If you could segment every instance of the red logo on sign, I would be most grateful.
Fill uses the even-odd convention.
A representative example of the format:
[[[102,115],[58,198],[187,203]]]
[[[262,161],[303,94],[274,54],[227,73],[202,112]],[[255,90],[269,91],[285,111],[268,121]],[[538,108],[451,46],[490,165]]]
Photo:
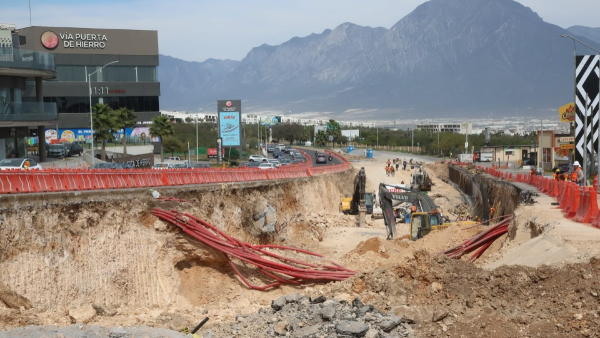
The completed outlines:
[[[42,34],[41,38],[41,42],[44,47],[51,50],[56,48],[58,45],[59,39],[55,32],[49,31],[47,31]]]
[[[232,105],[231,101],[227,101],[226,104],[227,107],[231,107]]]

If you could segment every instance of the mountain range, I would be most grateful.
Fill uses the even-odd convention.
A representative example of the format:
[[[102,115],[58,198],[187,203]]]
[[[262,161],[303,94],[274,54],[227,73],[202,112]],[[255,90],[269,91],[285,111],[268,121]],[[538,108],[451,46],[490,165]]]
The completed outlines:
[[[514,114],[532,116],[554,116],[558,107],[573,100],[573,44],[559,35],[569,34],[595,47],[600,45],[600,28],[575,26],[565,29],[544,21],[531,9],[511,0],[430,0],[421,5],[390,28],[368,27],[345,23],[319,34],[293,38],[277,46],[264,45],[253,48],[242,61],[208,59],[203,62],[188,62],[160,54],[159,78],[161,82],[161,109],[197,111],[219,99],[242,99],[245,112],[265,110],[284,112],[289,115],[311,112],[326,113],[327,117],[361,119],[388,119],[450,117],[514,116]],[[582,46],[577,46],[578,53],[595,53]]]

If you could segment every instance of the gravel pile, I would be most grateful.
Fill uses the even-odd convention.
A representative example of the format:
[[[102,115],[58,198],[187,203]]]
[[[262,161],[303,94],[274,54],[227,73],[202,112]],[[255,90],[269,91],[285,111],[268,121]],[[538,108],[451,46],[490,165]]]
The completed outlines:
[[[332,298],[328,299],[324,295],[314,299],[296,294],[283,296],[273,301],[270,308],[262,309],[256,314],[245,317],[237,316],[235,322],[222,324],[203,331],[202,336],[206,338],[221,337],[275,337],[279,336],[302,337],[367,337],[371,338],[382,337],[415,337],[408,323],[398,316],[383,314],[371,305],[364,305],[360,299],[356,298],[350,303]]]

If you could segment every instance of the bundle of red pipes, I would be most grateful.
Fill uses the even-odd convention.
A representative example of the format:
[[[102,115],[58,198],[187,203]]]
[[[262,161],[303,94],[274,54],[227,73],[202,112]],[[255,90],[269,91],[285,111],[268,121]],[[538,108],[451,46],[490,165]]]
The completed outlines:
[[[459,245],[443,252],[447,257],[459,259],[464,255],[476,250],[477,250],[469,259],[470,262],[480,257],[487,248],[493,244],[496,239],[508,232],[508,227],[512,218],[512,215],[506,215],[501,217],[503,220],[492,226],[487,230],[479,234]]]
[[[167,211],[162,209],[154,208],[151,213],[157,217],[181,228],[184,232],[208,246],[223,253],[230,266],[249,288],[263,290],[283,284],[298,284],[320,282],[341,281],[353,276],[356,272],[347,269],[331,261],[331,265],[318,265],[279,255],[269,251],[270,249],[287,250],[318,257],[324,257],[319,254],[297,248],[274,245],[252,245],[230,237],[212,225],[189,214],[180,212],[176,210]],[[251,283],[243,276],[233,262],[232,258],[240,261],[245,264],[255,266],[260,272],[273,281],[263,286],[257,286]]]

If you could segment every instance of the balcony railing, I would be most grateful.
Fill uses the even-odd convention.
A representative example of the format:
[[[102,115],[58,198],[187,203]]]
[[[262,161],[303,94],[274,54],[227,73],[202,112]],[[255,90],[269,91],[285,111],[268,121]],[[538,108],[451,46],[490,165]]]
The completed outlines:
[[[35,51],[24,49],[13,49],[13,54],[0,54],[0,68],[6,68],[29,69],[51,71],[55,71],[54,55],[49,53]]]
[[[0,102],[0,121],[47,121],[56,120],[58,116],[56,103],[36,102],[10,103],[8,102]]]

